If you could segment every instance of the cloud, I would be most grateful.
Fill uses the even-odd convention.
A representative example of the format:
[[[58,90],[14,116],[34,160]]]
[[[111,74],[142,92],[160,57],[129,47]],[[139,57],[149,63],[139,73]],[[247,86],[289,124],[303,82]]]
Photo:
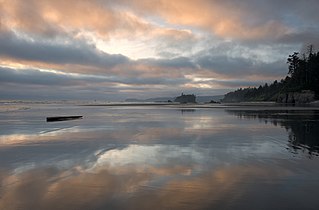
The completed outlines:
[[[266,63],[260,62],[256,63],[252,60],[244,58],[239,57],[235,58],[230,58],[226,56],[217,56],[213,57],[209,56],[198,57],[197,62],[201,68],[209,70],[220,75],[224,75],[228,77],[232,77],[241,78],[253,75],[263,77],[281,77],[287,73],[286,66],[285,62],[282,60],[270,63]]]
[[[113,55],[105,53],[99,50],[93,45],[87,44],[85,40],[76,40],[66,44],[56,43],[48,43],[44,41],[31,41],[19,37],[12,33],[2,33],[0,36],[0,55],[4,57],[50,64],[57,64],[59,69],[68,72],[74,72],[83,73],[88,72],[103,75],[133,78],[143,84],[149,82],[141,80],[150,78],[159,83],[160,79],[168,81],[166,78],[171,78],[182,79],[184,75],[198,72],[199,68],[210,70],[218,74],[230,76],[240,72],[242,76],[254,74],[255,75],[273,76],[273,77],[285,75],[286,73],[285,60],[281,58],[272,62],[265,62],[258,60],[260,58],[248,57],[241,57],[244,55],[231,55],[231,53],[236,52],[234,45],[220,45],[207,51],[200,52],[192,58],[186,57],[180,57],[161,59],[142,59],[133,61],[122,55]],[[243,52],[241,49],[238,54]]]
[[[12,99],[16,98],[25,99],[29,98],[36,99],[49,99],[50,97],[56,99],[79,99],[83,98],[90,99],[105,98],[109,100],[123,100],[128,97],[133,93],[142,97],[151,97],[158,94],[164,93],[173,89],[191,80],[184,78],[152,77],[131,77],[115,75],[110,76],[102,75],[94,75],[70,73],[66,73],[49,70],[27,69],[17,69],[0,67],[0,78],[1,98],[6,99]],[[144,92],[148,89],[147,93]]]
[[[88,99],[105,98],[107,94],[108,98],[119,99],[113,96],[118,93],[119,89],[113,87],[119,82],[115,82],[116,78],[88,75],[68,73],[63,73],[49,70],[27,69],[17,69],[0,67],[0,94],[2,99],[79,99]]]
[[[16,88],[10,89],[19,92],[23,90],[29,94],[35,96],[45,96],[50,95],[56,99],[60,93],[62,97],[80,98],[81,93],[83,97],[107,97],[111,100],[116,98],[116,100],[129,96],[129,92],[137,97],[147,98],[156,95],[163,95],[170,96],[178,94],[182,91],[193,92],[197,94],[209,94],[214,92],[212,88],[219,91],[225,92],[231,88],[236,88],[236,85],[241,86],[257,86],[260,81],[264,82],[276,79],[280,79],[280,76],[286,73],[285,63],[280,61],[270,63],[258,62],[254,59],[239,57],[229,57],[227,53],[218,55],[213,49],[198,54],[192,58],[186,57],[178,57],[170,59],[142,59],[134,61],[120,55],[110,55],[96,50],[94,46],[88,45],[84,42],[78,42],[80,51],[76,50],[77,45],[58,46],[57,48],[46,43],[38,42],[29,42],[24,40],[16,47],[22,49],[31,49],[30,54],[25,51],[21,50],[17,53],[14,49],[12,42],[7,42],[8,48],[13,50],[4,50],[3,54],[12,56],[17,59],[27,59],[37,61],[44,63],[52,63],[58,66],[58,70],[53,71],[49,69],[42,71],[35,69],[29,69],[1,68],[0,71],[3,89],[7,90],[8,84],[18,84]],[[22,85],[33,86],[40,85],[43,89],[37,91],[44,93],[37,95],[35,91],[25,89]],[[42,45],[46,46],[47,53],[51,55],[42,57],[38,50],[38,46]],[[72,51],[71,55],[66,59],[61,57],[61,53],[66,53],[65,56]],[[208,78],[208,80],[195,81],[190,77],[197,78]],[[63,93],[68,86],[69,88],[68,92],[72,91],[74,94]],[[8,98],[9,94],[2,93],[2,97]],[[50,90],[50,86],[55,86],[56,91]],[[83,57],[82,50],[87,56]],[[121,94],[121,97],[115,95],[116,93]],[[229,50],[234,49],[229,46]]]
[[[212,33],[225,38],[232,38],[244,40],[251,39],[255,40],[258,39],[263,39],[274,38],[286,33],[290,29],[279,20],[268,18],[260,18],[260,13],[254,11],[249,5],[249,1],[234,2],[232,1],[210,1],[206,0],[192,1],[185,1],[181,0],[173,1],[165,0],[159,2],[155,5],[151,2],[140,0],[132,2],[126,1],[124,3],[131,4],[136,10],[140,11],[146,15],[157,14],[170,24],[183,25],[191,27],[197,27],[212,32]]]
[[[173,1],[165,0],[155,3],[142,0],[132,1],[122,0],[123,4],[127,4],[140,13],[146,16],[157,15],[164,19],[168,24],[182,25],[186,27],[203,29],[223,38],[229,38],[235,40],[247,41],[251,42],[260,41],[274,41],[295,32],[300,30],[300,27],[314,26],[319,19],[319,15],[315,12],[319,9],[316,0],[307,1],[307,3],[301,2],[296,0],[292,1],[283,1],[247,0],[242,1],[222,0],[224,1],[216,0],[212,1],[208,0],[189,1],[179,0]]]
[[[318,40],[319,34],[319,29],[315,29],[313,30],[309,30],[296,32],[285,35],[279,38],[278,41],[280,43],[292,44],[297,43],[301,43],[305,46],[312,44],[315,46],[319,46],[319,38]]]
[[[88,45],[85,41],[69,40],[67,38],[66,43],[47,42],[43,40],[29,40],[18,36],[12,32],[0,33],[0,56],[7,57],[11,57],[16,59],[34,61],[38,61],[46,63],[69,64],[96,65],[106,67],[111,67],[116,65],[120,63],[124,63],[130,61],[127,57],[120,55],[111,55],[100,51],[96,49],[94,45]]]
[[[190,58],[186,57],[175,57],[177,58],[167,59],[142,59],[137,62],[139,62],[150,65],[163,67],[164,68],[171,68],[180,69],[187,68],[196,69],[196,67],[194,63],[192,62]]]
[[[116,11],[110,6],[110,2],[106,1],[92,0],[94,1],[79,1],[73,0],[65,1],[59,0],[55,1],[45,0],[41,1],[31,0],[27,1],[19,0],[14,1],[4,0],[1,5],[2,7],[1,12],[4,17],[2,24],[6,25],[8,28],[12,28],[30,33],[38,33],[46,36],[51,37],[62,32],[67,33],[79,33],[83,31],[89,31],[103,38],[108,38],[111,32],[118,30],[128,31],[131,33],[140,29],[143,30],[147,28],[147,25],[134,16],[123,11]]]
[[[274,1],[248,0],[237,2],[228,0],[224,1],[217,0],[213,1],[206,0],[190,1],[179,0],[173,1],[165,0],[155,3],[142,0],[133,1],[121,0],[116,2],[95,0],[91,1],[75,1],[77,0],[64,1],[60,0],[54,1],[45,0],[40,2],[35,0],[25,1],[20,0],[14,1],[6,0],[2,2],[2,7],[1,11],[3,18],[2,24],[9,28],[12,28],[30,33],[38,33],[49,37],[53,37],[62,33],[67,33],[80,34],[84,31],[91,32],[100,38],[107,39],[114,36],[120,37],[135,36],[143,36],[148,33],[151,33],[153,37],[157,34],[164,38],[168,35],[174,39],[187,35],[184,30],[169,29],[161,30],[158,24],[154,25],[154,21],[151,21],[153,16],[162,18],[167,23],[173,25],[177,25],[192,29],[197,28],[213,33],[215,35],[225,38],[237,39],[247,41],[276,40],[292,33],[299,28],[298,21],[306,22],[308,26],[314,25],[319,18],[315,11],[318,7],[315,0],[307,1],[307,4],[296,1],[282,1],[279,3]]]
[[[183,34],[183,30],[170,29],[166,30],[159,30],[161,25],[152,21],[152,17],[161,18],[165,24],[185,27],[191,30],[196,28],[211,32],[215,35],[225,38],[253,41],[269,40],[274,41],[300,30],[300,22],[302,22],[302,27],[308,27],[313,26],[317,28],[316,23],[319,19],[317,12],[318,6],[316,0],[311,0],[306,3],[298,1],[281,1],[247,0],[236,2],[229,0],[220,1],[200,0],[196,1],[184,0],[169,1],[169,0],[158,1],[157,3],[142,0],[130,1],[125,0],[113,1],[101,1],[97,0],[89,1],[75,1],[77,0],[64,1],[60,0],[54,1],[45,0],[40,2],[34,0],[26,1],[18,0],[14,1],[4,0],[1,6],[2,20],[2,24],[10,28],[31,33],[39,33],[51,37],[55,34],[64,33],[71,33],[78,34],[84,31],[88,31],[93,33],[98,36],[106,39],[115,35],[125,37],[135,35],[144,36],[147,32],[160,34],[164,37],[169,34],[176,39],[176,35],[171,33],[179,32],[179,36]]]
[[[1,68],[0,66],[0,79],[1,83],[15,83],[22,84],[43,85],[47,86],[56,85],[62,85],[66,86],[79,84],[75,81],[75,78],[59,74],[46,72],[42,72],[38,70],[18,70],[7,68]]]

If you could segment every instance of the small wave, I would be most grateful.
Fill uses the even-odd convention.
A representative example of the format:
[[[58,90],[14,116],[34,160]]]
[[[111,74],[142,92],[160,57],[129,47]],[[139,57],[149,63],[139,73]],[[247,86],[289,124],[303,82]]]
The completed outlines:
[[[1,105],[0,108],[0,112],[9,112],[22,111],[26,110],[31,109],[30,107],[26,107],[22,106],[24,107],[19,106],[5,105]]]

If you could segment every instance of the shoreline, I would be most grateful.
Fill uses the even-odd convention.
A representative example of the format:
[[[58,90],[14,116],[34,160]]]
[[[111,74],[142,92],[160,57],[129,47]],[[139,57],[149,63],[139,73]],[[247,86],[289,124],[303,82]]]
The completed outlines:
[[[232,103],[210,104],[189,104],[167,103],[117,103],[111,104],[113,103],[101,104],[83,104],[78,106],[101,107],[134,107],[132,106],[139,107],[146,107],[159,106],[171,108],[193,109],[198,108],[211,109],[209,108],[216,109],[247,110],[319,110],[319,106],[310,104],[300,104],[296,105],[290,104],[280,104],[273,102],[245,102],[243,103]]]
[[[56,102],[52,103],[34,103],[35,106],[45,106],[49,105],[60,106],[67,106],[90,107],[146,107],[159,107],[177,109],[214,109],[237,110],[266,110],[278,110],[276,111],[283,110],[301,110],[311,110],[315,111],[319,110],[319,103],[297,104],[284,104],[273,102],[251,102],[229,103],[193,103],[183,104],[171,102],[143,102],[131,103],[113,102],[115,103],[108,102],[86,103],[76,102],[72,103]],[[0,104],[0,112],[17,111],[25,110],[33,108],[32,103],[28,102],[26,104],[22,101],[18,103],[8,104],[9,103]]]

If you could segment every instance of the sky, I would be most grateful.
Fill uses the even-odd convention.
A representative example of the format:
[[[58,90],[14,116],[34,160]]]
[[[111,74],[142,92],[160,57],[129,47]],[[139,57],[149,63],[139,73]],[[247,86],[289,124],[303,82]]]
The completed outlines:
[[[319,0],[240,0],[89,0],[0,0],[0,99],[71,99],[119,101],[131,98],[171,97],[186,93],[201,95],[221,95],[241,87],[257,86],[284,78],[287,74],[286,58],[295,51],[302,51],[308,44],[319,45]]]

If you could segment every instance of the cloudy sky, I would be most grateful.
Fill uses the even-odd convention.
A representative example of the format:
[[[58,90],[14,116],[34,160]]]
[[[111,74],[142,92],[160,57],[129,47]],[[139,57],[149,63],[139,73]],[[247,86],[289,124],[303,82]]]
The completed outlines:
[[[178,95],[182,92],[200,95],[219,95],[241,87],[254,86],[283,78],[287,72],[286,58],[291,53],[302,49],[309,44],[319,45],[319,0],[240,0],[89,0],[0,0],[0,99],[91,99],[115,101],[127,98],[143,98]]]

